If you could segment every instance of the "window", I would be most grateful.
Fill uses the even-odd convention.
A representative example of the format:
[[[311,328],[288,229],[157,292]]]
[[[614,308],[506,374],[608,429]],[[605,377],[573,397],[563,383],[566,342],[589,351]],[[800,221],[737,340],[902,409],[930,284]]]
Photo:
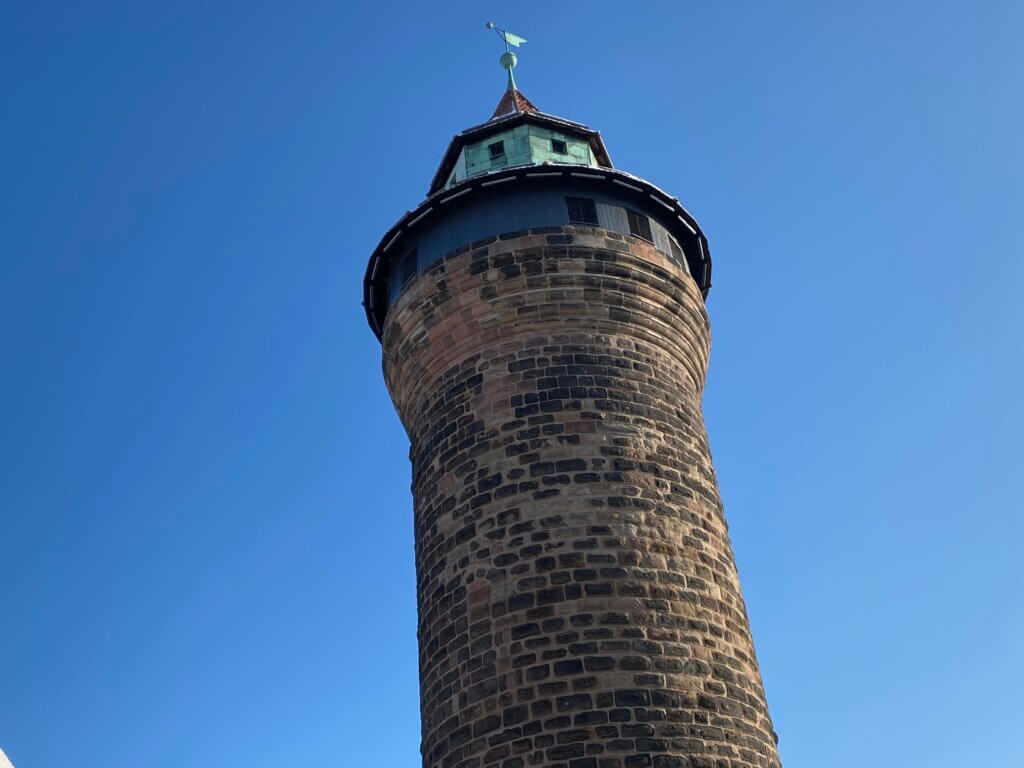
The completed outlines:
[[[595,202],[593,199],[572,197],[566,197],[566,202],[570,223],[579,223],[597,225],[598,221]]]
[[[504,141],[499,141],[489,145],[488,148],[491,161],[501,160],[505,158]]]
[[[630,233],[651,242],[653,242],[649,219],[646,215],[637,212],[631,209],[626,209],[627,216]]]
[[[677,242],[673,237],[669,236],[669,244],[672,255],[679,261],[683,261],[684,257],[683,251]]]
[[[414,248],[402,261],[401,270],[401,284],[403,287],[417,274],[417,249]]]
[[[563,154],[567,154],[567,146],[565,141],[557,139],[551,139],[551,148],[554,153]]]

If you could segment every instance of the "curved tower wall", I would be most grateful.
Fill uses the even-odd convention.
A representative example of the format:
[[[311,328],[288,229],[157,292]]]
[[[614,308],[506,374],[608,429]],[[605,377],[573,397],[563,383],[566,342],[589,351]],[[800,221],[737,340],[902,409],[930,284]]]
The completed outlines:
[[[428,768],[554,766],[585,768],[778,766],[778,759],[707,443],[700,404],[709,351],[709,329],[700,290],[682,265],[642,239],[601,228],[569,225],[498,234],[456,249],[409,280],[387,313],[382,335],[384,376],[411,443],[418,596],[423,766]]]

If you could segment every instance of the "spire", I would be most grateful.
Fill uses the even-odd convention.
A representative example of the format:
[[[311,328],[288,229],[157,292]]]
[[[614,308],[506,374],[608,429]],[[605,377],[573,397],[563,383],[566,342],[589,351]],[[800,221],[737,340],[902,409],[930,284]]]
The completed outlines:
[[[521,44],[527,42],[526,39],[507,31],[495,27],[492,22],[486,22],[486,28],[495,30],[504,43],[505,50],[499,60],[501,66],[507,70],[507,86],[506,91],[495,110],[491,119],[511,114],[531,112],[535,113],[539,110],[518,90],[514,79],[513,70],[517,63],[517,55],[509,49],[510,45],[517,47]]]
[[[521,113],[535,113],[539,111],[524,95],[515,88],[513,83],[505,92],[499,102],[491,118],[492,119],[507,115]]]

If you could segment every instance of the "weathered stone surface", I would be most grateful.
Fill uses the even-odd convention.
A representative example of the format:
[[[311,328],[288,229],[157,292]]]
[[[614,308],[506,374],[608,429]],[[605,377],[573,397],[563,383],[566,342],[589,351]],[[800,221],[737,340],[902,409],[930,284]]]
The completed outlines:
[[[383,335],[383,366],[388,387],[410,438],[417,558],[423,765],[427,768],[695,766],[775,768],[779,763],[699,408],[710,344],[707,317],[696,285],[677,265],[643,241],[585,227],[504,234],[458,250],[409,284],[388,316]]]

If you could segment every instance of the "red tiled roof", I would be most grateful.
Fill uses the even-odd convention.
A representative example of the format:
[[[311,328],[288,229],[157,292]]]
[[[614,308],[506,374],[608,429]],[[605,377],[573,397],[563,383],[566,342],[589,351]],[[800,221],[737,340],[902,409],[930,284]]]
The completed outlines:
[[[520,113],[534,113],[538,112],[537,108],[520,92],[514,88],[510,88],[504,93],[495,110],[491,119],[511,114]]]

